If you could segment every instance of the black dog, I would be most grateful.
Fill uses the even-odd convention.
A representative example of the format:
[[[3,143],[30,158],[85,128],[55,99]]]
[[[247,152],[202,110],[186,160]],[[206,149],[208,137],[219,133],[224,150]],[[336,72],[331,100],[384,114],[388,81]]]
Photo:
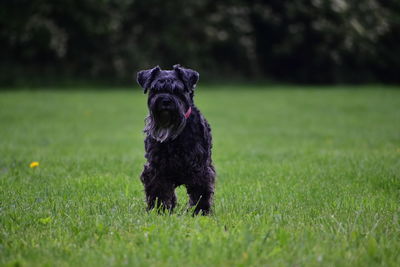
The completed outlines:
[[[141,175],[141,180],[144,185],[148,210],[155,207],[172,211],[176,204],[175,188],[181,185],[185,185],[190,199],[190,206],[195,206],[194,213],[197,214],[201,211],[204,216],[210,212],[214,193],[215,171],[212,163],[211,154],[212,142],[210,126],[193,103],[194,89],[200,76],[196,71],[175,65],[173,70],[161,70],[158,66],[152,69],[140,71],[137,75],[137,81],[143,89],[145,94],[149,90],[148,102],[149,114],[145,121],[145,155],[147,162]]]

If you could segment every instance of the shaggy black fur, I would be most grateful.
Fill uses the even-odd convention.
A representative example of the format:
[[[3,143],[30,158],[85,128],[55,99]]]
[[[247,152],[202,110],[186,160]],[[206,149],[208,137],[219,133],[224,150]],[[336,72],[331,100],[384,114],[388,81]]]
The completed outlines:
[[[196,71],[175,65],[173,70],[161,70],[158,66],[152,69],[140,71],[137,75],[137,81],[144,90],[144,94],[149,90],[148,104],[149,114],[145,121],[146,125],[144,130],[146,134],[145,143],[145,155],[147,162],[141,175],[141,180],[144,185],[148,210],[155,207],[172,211],[176,204],[175,188],[181,185],[185,185],[189,196],[189,205],[195,207],[194,211],[195,215],[200,212],[205,215],[210,213],[211,209],[214,191],[215,173],[211,157],[212,140],[210,127],[206,120],[195,106],[193,101],[194,91],[199,75]]]

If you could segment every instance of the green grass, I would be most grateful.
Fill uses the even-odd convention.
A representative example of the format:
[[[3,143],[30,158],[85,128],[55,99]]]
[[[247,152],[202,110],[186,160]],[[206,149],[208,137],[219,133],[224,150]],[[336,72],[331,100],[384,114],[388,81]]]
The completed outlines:
[[[144,162],[143,129],[147,98],[138,89],[101,91],[21,91],[0,92],[0,264],[30,266],[44,265],[59,266],[258,266],[400,266],[400,90],[374,87],[320,89],[316,88],[274,87],[263,90],[259,87],[246,88],[210,87],[199,86],[195,101],[212,125],[214,142],[213,156],[218,174],[215,198],[215,214],[209,217],[191,217],[185,210],[187,199],[184,188],[178,188],[179,206],[173,215],[147,214],[139,176]],[[38,160],[40,167],[30,169],[29,163]]]

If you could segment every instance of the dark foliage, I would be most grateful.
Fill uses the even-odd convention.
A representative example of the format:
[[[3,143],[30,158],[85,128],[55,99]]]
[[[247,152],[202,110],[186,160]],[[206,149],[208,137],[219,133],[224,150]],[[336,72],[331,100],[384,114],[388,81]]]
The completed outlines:
[[[311,83],[360,82],[399,82],[400,54],[399,46],[400,26],[400,2],[396,0],[381,1],[375,0],[352,1],[348,0],[304,0],[292,1],[270,0],[227,0],[217,1],[203,0],[145,1],[123,0],[62,0],[58,1],[40,0],[5,0],[0,2],[0,40],[1,46],[0,83],[5,84],[52,78],[107,79],[131,83],[133,75],[138,69],[155,65],[168,66],[180,62],[197,68],[208,77],[229,79],[233,77],[271,79],[286,81]]]

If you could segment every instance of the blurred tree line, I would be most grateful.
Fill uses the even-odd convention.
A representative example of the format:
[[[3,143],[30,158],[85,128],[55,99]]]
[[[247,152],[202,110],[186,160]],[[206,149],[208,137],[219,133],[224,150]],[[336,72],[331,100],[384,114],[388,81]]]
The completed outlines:
[[[381,82],[396,83],[400,81],[400,0],[379,1],[375,0],[299,0],[293,1],[271,0],[267,1],[257,0],[176,0],[172,1],[146,0],[1,0],[0,5],[0,42],[1,46],[0,83],[9,85],[33,81],[65,79],[111,80],[131,83],[137,70],[159,65],[163,68],[168,68],[177,63],[199,70],[203,77],[220,80],[229,80],[241,78],[248,80],[264,79],[290,82],[313,83],[364,82]]]

